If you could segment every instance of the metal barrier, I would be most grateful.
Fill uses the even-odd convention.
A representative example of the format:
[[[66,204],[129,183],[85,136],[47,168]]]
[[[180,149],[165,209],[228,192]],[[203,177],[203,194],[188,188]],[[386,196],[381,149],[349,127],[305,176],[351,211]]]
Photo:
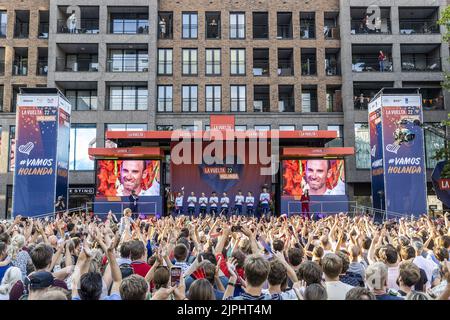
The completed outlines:
[[[371,216],[374,221],[377,215],[382,217],[383,221],[408,217],[408,216],[409,215],[396,212],[378,209],[376,208],[358,205],[352,208],[356,215],[357,214],[362,215],[367,215]]]
[[[125,201],[121,202],[117,201],[118,202],[87,202],[86,205],[89,205],[93,210],[96,215],[105,215],[110,211],[114,214],[118,214],[122,215],[124,210],[125,209],[130,207],[130,201]],[[149,215],[156,215],[158,207],[158,203],[155,201],[151,202],[138,202],[138,210],[140,214]]]
[[[309,206],[315,208],[315,210],[308,213],[332,214],[335,214],[341,212],[345,212],[350,213],[350,208],[358,206],[356,201],[309,201]],[[301,200],[292,200],[288,202],[288,213],[287,211],[288,216],[295,214],[301,214],[303,212],[294,210],[290,211],[291,205],[301,206]],[[339,204],[343,207],[347,207],[347,210],[329,210],[327,211],[326,207],[332,204]]]

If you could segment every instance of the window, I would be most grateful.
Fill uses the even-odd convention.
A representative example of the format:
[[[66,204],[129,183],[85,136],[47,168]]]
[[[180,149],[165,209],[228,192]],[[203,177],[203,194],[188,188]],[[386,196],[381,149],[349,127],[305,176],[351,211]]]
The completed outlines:
[[[343,147],[343,126],[341,125],[328,125],[327,130],[330,131],[336,131],[337,133],[337,138],[334,139],[326,144],[326,147]]]
[[[233,85],[230,87],[231,95],[231,111],[234,112],[245,112],[246,110],[246,86],[244,85]]]
[[[147,34],[149,30],[149,22],[147,13],[111,13],[110,20],[110,33],[117,34]]]
[[[207,85],[206,88],[206,111],[209,112],[220,112],[221,110],[221,86],[219,85]]]
[[[105,127],[105,147],[108,148],[117,148],[117,143],[114,142],[106,139],[106,132],[109,131],[146,131],[147,129],[147,124],[106,124]]]
[[[246,62],[245,57],[246,54],[245,49],[230,49],[230,56],[231,62],[230,60],[231,71],[231,75],[245,75],[246,72],[245,63]]]
[[[90,110],[97,110],[97,90],[66,90],[65,95],[71,104],[73,110],[81,111]]]
[[[219,49],[206,49],[206,75],[220,75],[221,73],[221,50]]]
[[[198,126],[194,125],[182,125],[182,130],[189,131],[196,131],[200,130],[198,128]]]
[[[269,131],[271,130],[271,126],[269,125],[255,125],[254,128],[256,131]]]
[[[198,110],[198,87],[195,85],[186,85],[182,86],[182,111],[185,112],[197,112]]]
[[[306,86],[302,86],[302,96],[301,94],[302,102],[302,112],[318,112],[317,97],[317,86],[313,85],[304,85]]]
[[[113,85],[109,87],[109,110],[147,110],[148,92],[146,86],[127,86]]]
[[[245,125],[235,125],[235,131],[245,131],[247,130],[247,126]]]
[[[15,38],[28,38],[29,34],[29,29],[30,11],[26,10],[16,10],[15,13],[14,37]]]
[[[6,37],[7,29],[7,11],[2,10],[1,12],[0,10],[0,37]]]
[[[108,72],[144,72],[148,71],[148,51],[145,49],[141,50],[131,49],[112,49],[109,51],[108,68]]]
[[[319,126],[315,125],[303,125],[302,130],[305,131],[315,131],[319,130]]]
[[[6,214],[5,218],[8,219],[12,218],[12,210],[13,192],[13,186],[11,185],[7,185],[6,190]]]
[[[295,125],[280,125],[279,127],[279,131],[295,131]]]
[[[367,123],[355,123],[355,147],[356,169],[370,169],[371,161],[370,149],[369,128]]]
[[[20,89],[26,87],[26,85],[13,85],[12,88],[12,96],[10,108],[10,112],[16,112],[17,102],[17,97],[20,92]]]
[[[1,156],[1,152],[2,140],[2,127],[0,124],[0,154]]]
[[[230,39],[245,39],[245,14],[243,13],[230,13],[230,27],[229,25],[230,31]]]
[[[182,74],[185,75],[197,75],[198,63],[198,58],[197,53],[198,53],[197,49],[182,49]]]
[[[90,159],[88,153],[88,149],[96,146],[96,124],[73,124],[71,128],[70,135],[70,142],[69,165],[69,170],[94,170],[94,161]]]
[[[160,12],[159,15],[159,31],[158,35],[159,39],[172,39],[173,37],[173,13],[171,12]]]
[[[300,12],[300,34],[302,39],[314,39],[315,37],[315,12]]]
[[[197,13],[183,13],[182,16],[182,38],[185,39],[195,39],[197,38],[198,30],[198,17]]]
[[[0,85],[0,112],[4,111],[3,110],[3,106],[4,92],[4,86],[2,85]]]
[[[266,12],[253,12],[253,39],[268,39],[269,37],[269,26],[268,13]]]
[[[158,112],[172,112],[173,110],[173,87],[170,85],[159,85],[158,88]]]
[[[436,151],[445,146],[445,139],[428,130],[424,130],[425,136],[424,134],[425,144],[426,167],[428,169],[434,169],[438,161],[432,158],[436,155]],[[440,123],[427,123],[427,125],[434,126],[435,126],[440,129]]]
[[[15,136],[15,126],[10,126],[9,131],[9,152],[8,167],[8,171],[13,172],[15,168],[15,141],[16,143]]]
[[[221,37],[221,16],[220,12],[206,12],[205,16],[206,24],[206,38],[209,39],[220,39]]]
[[[157,131],[173,131],[173,125],[157,125],[156,128]]]
[[[160,48],[162,49],[158,49],[158,74],[161,75],[172,75],[173,65],[173,49],[172,49]]]

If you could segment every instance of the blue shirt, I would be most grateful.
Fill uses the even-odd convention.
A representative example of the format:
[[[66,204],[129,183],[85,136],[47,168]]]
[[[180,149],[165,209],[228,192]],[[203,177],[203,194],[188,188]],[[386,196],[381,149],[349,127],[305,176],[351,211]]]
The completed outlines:
[[[0,267],[0,282],[1,282],[6,272],[11,266],[11,264],[8,264],[8,265]]]
[[[377,295],[376,298],[378,300],[404,300],[404,298],[397,296],[386,294],[382,294],[384,295]]]
[[[114,293],[109,296],[105,296],[103,299],[100,300],[121,300],[121,298],[119,294],[118,293]],[[75,296],[71,298],[73,299],[71,300],[81,300],[79,296]]]

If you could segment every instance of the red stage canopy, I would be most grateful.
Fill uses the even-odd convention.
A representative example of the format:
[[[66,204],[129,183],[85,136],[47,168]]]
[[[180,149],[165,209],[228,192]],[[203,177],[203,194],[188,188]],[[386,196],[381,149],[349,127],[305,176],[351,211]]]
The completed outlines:
[[[326,157],[341,157],[355,154],[354,153],[354,147],[342,147],[320,148],[313,148],[291,147],[286,147],[282,149],[282,156],[285,157],[321,157],[319,158]]]
[[[164,154],[160,147],[130,147],[128,148],[89,148],[88,152],[90,156],[94,157],[98,159],[113,158],[113,159],[118,158],[124,159],[131,158],[143,158],[147,159],[156,158],[163,158]]]

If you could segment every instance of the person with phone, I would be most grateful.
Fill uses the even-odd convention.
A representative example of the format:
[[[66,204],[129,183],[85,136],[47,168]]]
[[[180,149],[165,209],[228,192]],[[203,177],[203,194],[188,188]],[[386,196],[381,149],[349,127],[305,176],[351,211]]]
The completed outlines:
[[[175,287],[179,285],[181,276],[182,276],[182,267],[178,266],[172,266],[170,269],[170,282],[172,287]]]
[[[248,191],[247,195],[245,199],[246,209],[246,214],[249,218],[250,216],[253,217],[254,215],[254,197],[251,191]]]

